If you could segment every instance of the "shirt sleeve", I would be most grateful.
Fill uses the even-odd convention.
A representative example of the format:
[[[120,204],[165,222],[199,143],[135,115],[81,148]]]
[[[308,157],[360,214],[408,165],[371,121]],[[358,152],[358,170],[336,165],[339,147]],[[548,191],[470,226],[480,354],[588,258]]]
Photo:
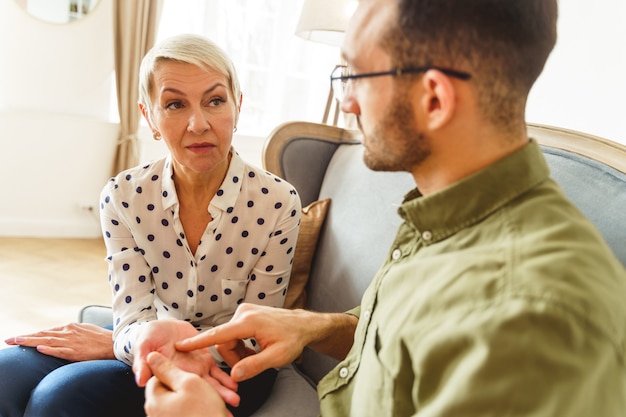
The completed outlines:
[[[283,307],[290,277],[296,243],[298,235],[301,215],[301,203],[299,197],[296,193],[291,193],[289,203],[283,206],[275,228],[264,250],[264,254],[253,267],[250,274],[250,280],[243,301],[249,303],[274,307]],[[259,352],[261,347],[251,338],[243,341],[246,346]]]
[[[359,305],[350,310],[346,311],[345,314],[351,315],[357,318],[358,319],[360,318],[360,314],[361,306]]]
[[[414,356],[411,360],[413,376],[418,375],[421,382],[412,407],[418,416],[452,417],[460,415],[467,416],[506,415],[547,417],[556,416],[616,415],[599,413],[601,406],[595,404],[601,396],[590,392],[599,393],[603,385],[617,383],[620,377],[614,348],[608,340],[585,325],[583,319],[569,315],[557,307],[544,304],[529,308],[519,305],[496,311],[480,310],[463,317],[448,317],[416,340],[414,332],[410,338]]]
[[[112,299],[114,319],[114,325],[113,336],[115,357],[131,366],[133,361],[132,348],[137,326],[144,322],[156,319],[156,313],[153,306],[154,300],[154,287],[150,269],[128,226],[119,212],[118,202],[113,192],[115,188],[113,180],[104,187],[101,196],[101,207],[100,218],[107,254],[109,281],[112,291]]]
[[[243,302],[278,307],[282,307],[284,303],[286,292],[288,286],[298,234],[301,215],[301,205],[299,197],[292,193],[288,204],[284,206],[269,240],[264,250],[264,254],[258,258],[258,262],[251,269],[249,282]]]

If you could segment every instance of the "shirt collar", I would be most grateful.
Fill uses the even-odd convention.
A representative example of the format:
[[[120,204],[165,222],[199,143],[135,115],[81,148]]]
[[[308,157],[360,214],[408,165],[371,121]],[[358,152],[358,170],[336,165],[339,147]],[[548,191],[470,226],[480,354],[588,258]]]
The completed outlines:
[[[222,184],[218,190],[215,197],[211,200],[211,205],[221,210],[227,210],[227,209],[235,206],[236,201],[240,194],[245,170],[245,166],[244,162],[234,149],[231,147],[231,153],[232,157],[230,161],[229,168]]]
[[[170,153],[166,158],[162,174],[162,202],[164,210],[170,208],[178,203],[178,200],[176,190],[173,179],[173,170],[172,157]]]
[[[549,169],[537,142],[531,139],[526,146],[486,168],[432,195],[424,196],[416,189],[407,194],[403,203],[398,210],[400,216],[414,225],[419,232],[430,231],[432,238],[429,243],[444,239],[460,230],[478,222],[549,177]]]
[[[230,161],[228,170],[224,179],[215,197],[211,200],[211,205],[221,210],[226,210],[230,207],[234,206],[237,199],[240,194],[241,186],[245,169],[245,163],[232,146],[230,152],[232,156]],[[178,199],[173,178],[173,170],[172,157],[171,154],[166,157],[162,178],[162,201],[164,210],[170,208],[178,204]]]

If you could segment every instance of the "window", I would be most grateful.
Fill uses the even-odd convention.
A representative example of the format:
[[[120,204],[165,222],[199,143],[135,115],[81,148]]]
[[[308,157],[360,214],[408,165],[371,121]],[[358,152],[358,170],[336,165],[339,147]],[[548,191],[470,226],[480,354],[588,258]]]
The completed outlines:
[[[239,134],[264,137],[280,123],[291,120],[321,122],[329,90],[329,73],[339,60],[338,48],[301,39],[294,34],[303,0],[184,0],[165,0],[157,40],[180,33],[191,32],[207,36],[218,44],[229,54],[237,69],[243,92],[243,101],[238,130]]]

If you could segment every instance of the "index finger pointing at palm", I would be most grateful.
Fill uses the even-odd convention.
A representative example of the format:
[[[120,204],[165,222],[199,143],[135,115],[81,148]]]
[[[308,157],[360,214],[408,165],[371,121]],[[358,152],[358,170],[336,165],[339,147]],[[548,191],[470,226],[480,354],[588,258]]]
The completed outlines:
[[[249,332],[242,328],[242,326],[232,323],[226,323],[198,334],[190,338],[185,339],[176,343],[176,349],[182,351],[190,351],[220,344],[226,344],[230,342],[234,343],[240,339],[249,338],[254,336],[254,332]]]
[[[183,351],[188,351],[220,344],[235,344],[237,340],[257,337],[258,331],[262,329],[270,311],[275,309],[263,306],[244,303],[238,306],[238,307],[230,321],[184,340],[176,344],[177,349]]]

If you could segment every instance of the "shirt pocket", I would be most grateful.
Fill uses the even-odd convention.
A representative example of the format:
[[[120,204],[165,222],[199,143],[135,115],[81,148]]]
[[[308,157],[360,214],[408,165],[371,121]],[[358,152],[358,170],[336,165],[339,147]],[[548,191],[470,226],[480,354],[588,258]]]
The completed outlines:
[[[226,279],[222,279],[222,293],[223,295],[222,300],[223,308],[228,311],[234,311],[238,305],[242,303],[245,297],[246,292],[248,284],[250,280],[248,279],[238,280]]]

